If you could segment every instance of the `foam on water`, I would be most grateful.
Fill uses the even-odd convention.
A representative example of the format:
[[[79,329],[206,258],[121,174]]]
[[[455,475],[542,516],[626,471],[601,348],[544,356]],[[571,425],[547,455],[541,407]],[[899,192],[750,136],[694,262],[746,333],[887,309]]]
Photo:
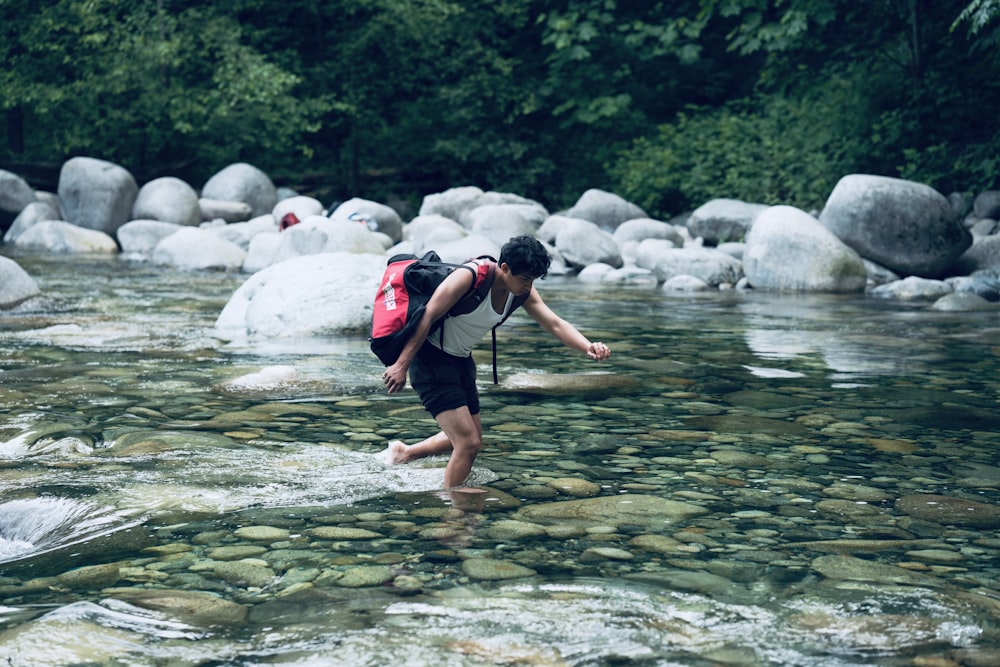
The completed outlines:
[[[123,519],[113,510],[91,502],[57,497],[39,497],[11,500],[0,505],[0,562],[6,562],[59,547],[85,541],[123,526]]]

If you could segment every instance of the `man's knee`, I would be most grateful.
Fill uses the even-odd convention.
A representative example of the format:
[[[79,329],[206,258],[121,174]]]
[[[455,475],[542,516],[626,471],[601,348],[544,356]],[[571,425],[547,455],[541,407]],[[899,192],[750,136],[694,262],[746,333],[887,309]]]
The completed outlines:
[[[477,434],[475,434],[459,439],[459,442],[453,442],[453,448],[474,456],[478,454],[482,448],[482,438]]]

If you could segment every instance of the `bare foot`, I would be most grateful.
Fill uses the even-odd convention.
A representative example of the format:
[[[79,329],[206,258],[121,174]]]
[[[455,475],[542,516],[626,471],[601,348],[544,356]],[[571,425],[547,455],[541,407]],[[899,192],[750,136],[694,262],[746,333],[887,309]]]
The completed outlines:
[[[386,449],[378,454],[377,458],[386,465],[394,465],[407,462],[408,460],[407,451],[410,447],[398,439],[389,442]]]

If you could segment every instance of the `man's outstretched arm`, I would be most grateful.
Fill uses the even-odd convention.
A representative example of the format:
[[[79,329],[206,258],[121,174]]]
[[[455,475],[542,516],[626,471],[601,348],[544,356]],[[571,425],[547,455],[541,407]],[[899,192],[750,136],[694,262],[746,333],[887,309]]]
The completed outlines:
[[[592,342],[571,324],[559,316],[544,303],[536,289],[532,287],[531,292],[523,307],[528,314],[545,330],[566,346],[580,351],[586,354],[591,358],[597,360],[605,360],[611,355],[610,347],[601,342]]]

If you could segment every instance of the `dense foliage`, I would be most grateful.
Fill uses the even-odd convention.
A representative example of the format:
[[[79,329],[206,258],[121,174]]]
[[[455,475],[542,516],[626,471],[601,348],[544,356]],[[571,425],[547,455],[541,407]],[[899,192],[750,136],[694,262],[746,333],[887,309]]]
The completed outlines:
[[[568,206],[586,187],[612,189],[666,218],[716,196],[817,208],[841,175],[860,170],[921,180],[945,192],[996,187],[1000,165],[1000,117],[995,113],[1000,65],[1000,0],[941,3],[924,0],[680,0],[670,3],[641,0],[231,0],[197,4],[179,0],[4,0],[0,5],[0,125],[0,166],[19,172],[84,154],[119,162],[142,179],[178,174],[197,187],[213,172],[231,161],[248,160],[287,184],[329,200],[357,196],[396,201],[457,185],[471,184],[533,196],[553,207]]]

